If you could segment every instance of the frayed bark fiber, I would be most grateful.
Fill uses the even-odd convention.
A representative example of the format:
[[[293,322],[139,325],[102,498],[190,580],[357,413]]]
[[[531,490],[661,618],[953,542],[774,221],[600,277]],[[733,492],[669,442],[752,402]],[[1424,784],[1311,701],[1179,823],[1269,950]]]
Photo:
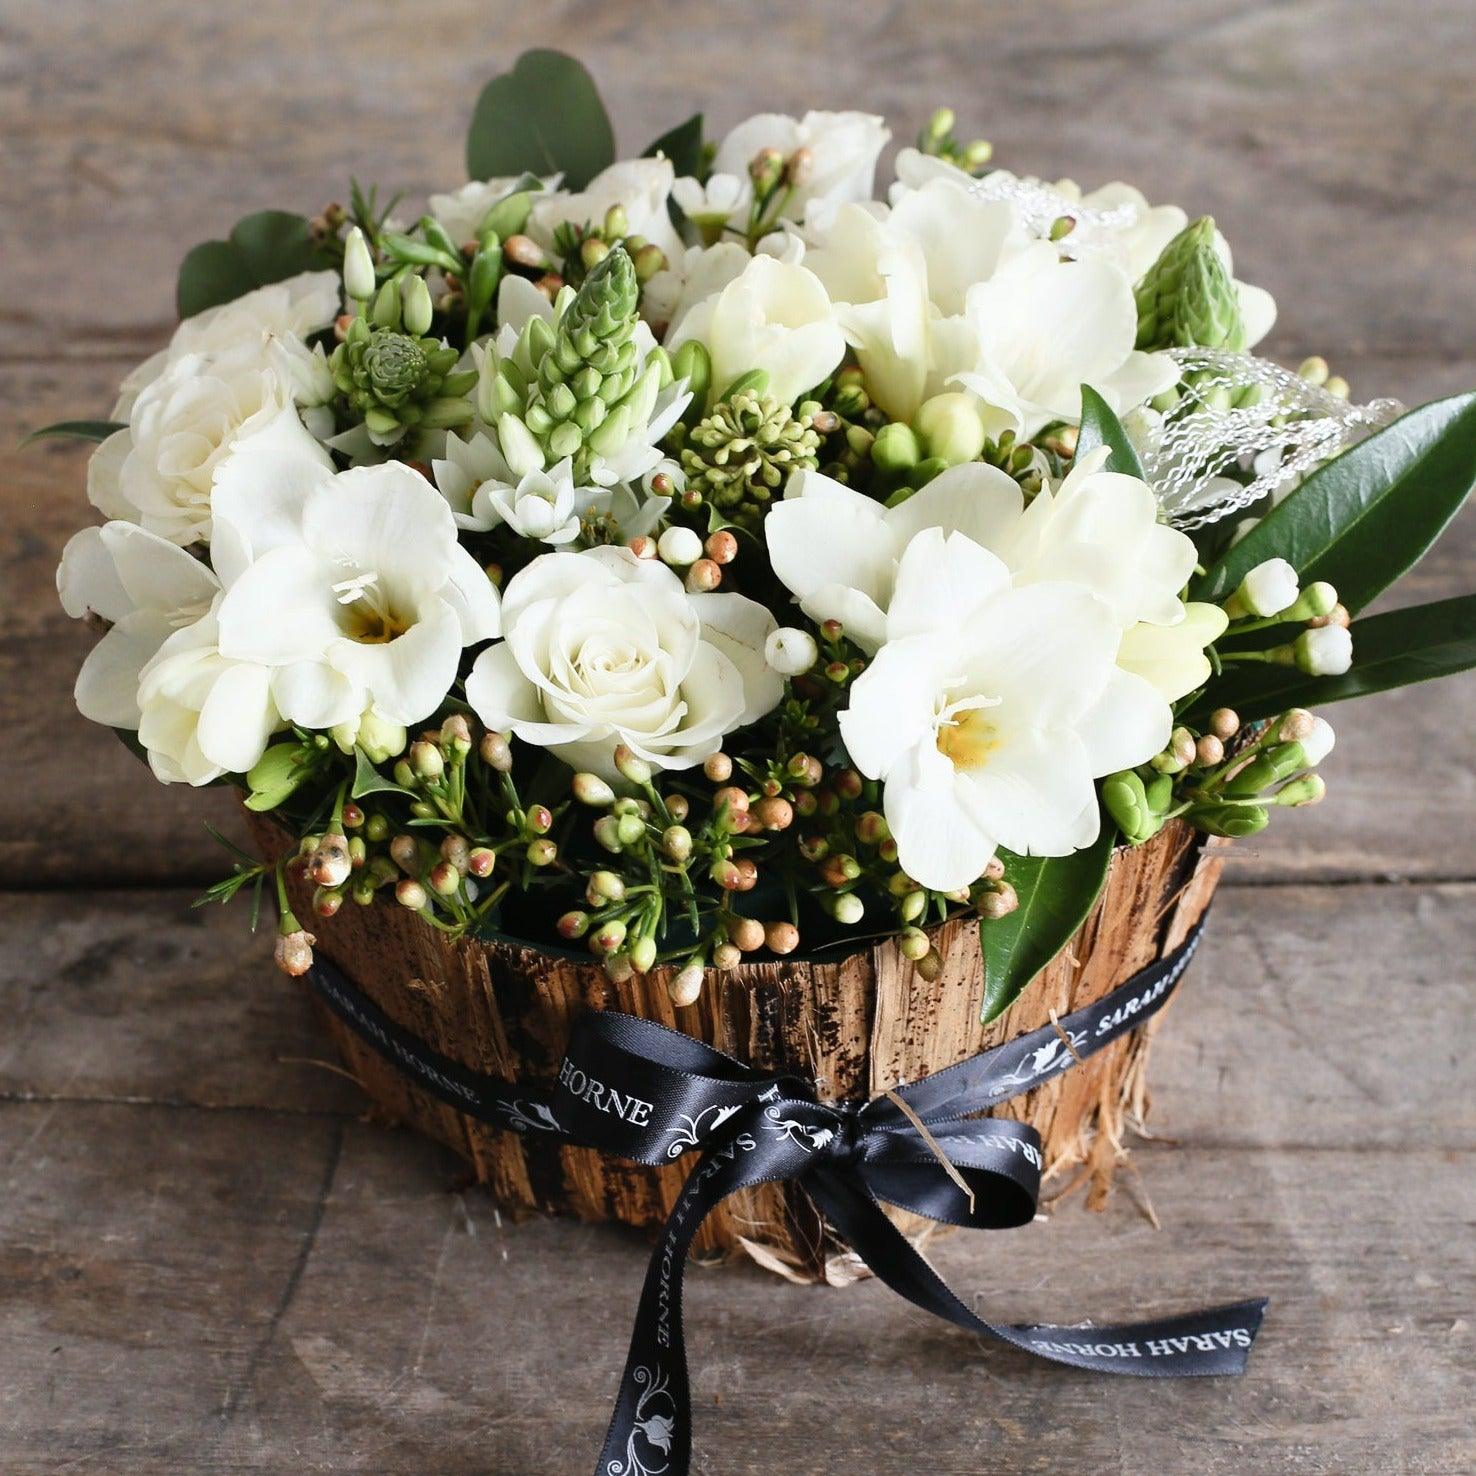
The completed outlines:
[[[1219,860],[1203,839],[1176,821],[1145,846],[1117,852],[1097,906],[1064,952],[990,1026],[980,1024],[983,978],[978,919],[960,918],[932,931],[944,968],[934,983],[925,982],[889,938],[842,957],[745,964],[727,974],[710,971],[695,1005],[672,1006],[663,969],[616,985],[593,960],[552,955],[510,942],[452,941],[408,910],[389,904],[344,907],[334,919],[313,919],[319,948],[387,1013],[443,1053],[478,1070],[543,1089],[554,1081],[574,1017],[589,1007],[622,1010],[691,1034],[748,1063],[811,1078],[824,1099],[867,1098],[935,1071],[1088,1004],[1179,944],[1203,913],[1218,881]],[[447,1144],[463,1156],[505,1213],[551,1212],[654,1229],[666,1218],[689,1169],[685,1162],[655,1168],[486,1127],[422,1092],[324,1009],[319,1012],[348,1069],[383,1113]],[[1035,1125],[1043,1140],[1049,1196],[1085,1186],[1089,1205],[1102,1204],[1124,1155],[1124,1132],[1147,1114],[1146,1059],[1159,1018],[999,1111]],[[732,1195],[708,1218],[696,1241],[698,1254],[744,1252],[807,1279],[846,1280],[845,1261],[801,1189],[785,1183]],[[263,853],[279,854],[287,839],[267,821],[251,817]],[[289,886],[298,916],[311,917],[309,887],[298,877]]]

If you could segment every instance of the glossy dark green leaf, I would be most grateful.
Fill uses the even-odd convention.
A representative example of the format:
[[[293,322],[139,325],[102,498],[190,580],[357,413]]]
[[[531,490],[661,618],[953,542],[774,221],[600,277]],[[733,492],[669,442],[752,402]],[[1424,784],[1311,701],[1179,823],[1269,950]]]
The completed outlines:
[[[1118,417],[1098,392],[1088,385],[1083,385],[1081,391],[1082,404],[1079,436],[1076,454],[1078,458],[1099,446],[1106,445],[1110,452],[1104,469],[1142,479],[1144,474],[1140,460]]]
[[[1192,722],[1220,705],[1233,707],[1245,721],[1271,716],[1295,706],[1314,707],[1452,675],[1476,666],[1476,595],[1469,595],[1361,619],[1353,623],[1353,667],[1344,675],[1314,677],[1288,666],[1229,666],[1211,685],[1188,718]]]
[[[321,253],[305,217],[282,211],[264,211],[246,217],[237,223],[227,240],[210,240],[197,245],[185,256],[178,275],[176,298],[179,317],[186,318],[268,284],[324,265]]]
[[[540,49],[522,53],[511,71],[489,81],[478,99],[467,138],[466,161],[469,177],[477,180],[527,171],[542,176],[561,171],[566,189],[580,190],[615,158],[613,130],[592,78],[577,60],[557,51]]]
[[[985,1024],[998,1017],[1065,946],[1089,914],[1104,884],[1116,836],[1116,828],[1104,818],[1101,834],[1092,846],[1064,857],[1021,857],[1002,851],[1007,879],[1015,888],[1020,900],[1016,911],[1001,919],[983,920],[980,925],[986,977],[982,1019]]]
[[[1318,469],[1215,564],[1194,590],[1194,598],[1221,601],[1236,589],[1249,570],[1268,558],[1283,557],[1297,570],[1304,584],[1317,580],[1331,581],[1347,609],[1356,613],[1417,562],[1445,528],[1476,481],[1476,392],[1420,406]]]
[[[663,156],[670,160],[677,176],[696,176],[701,168],[704,125],[704,115],[699,111],[655,140],[644,152],[643,157]]]
[[[37,429],[26,436],[21,445],[26,446],[42,440],[68,438],[100,442],[124,427],[120,422],[96,420],[75,420],[57,422]]]

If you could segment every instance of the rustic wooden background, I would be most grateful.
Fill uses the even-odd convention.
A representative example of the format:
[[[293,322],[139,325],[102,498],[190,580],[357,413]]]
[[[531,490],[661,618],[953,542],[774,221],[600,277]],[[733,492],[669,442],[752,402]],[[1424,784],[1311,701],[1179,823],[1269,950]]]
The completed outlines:
[[[1271,351],[1289,363],[1323,352],[1360,394],[1424,399],[1476,385],[1476,45],[1470,0],[1183,0],[769,4],[396,3],[0,0],[0,497],[0,691],[7,751],[0,811],[0,1463],[3,1472],[558,1473],[586,1470],[603,1431],[646,1254],[630,1237],[564,1224],[503,1225],[442,1152],[364,1119],[355,1089],[329,1071],[299,993],[273,974],[240,915],[188,910],[193,891],[221,867],[200,819],[231,820],[225,798],[152,787],[113,739],[74,716],[68,692],[87,639],[56,607],[51,576],[63,539],[85,516],[82,454],[59,446],[13,453],[23,431],[55,418],[106,413],[117,378],[170,332],[174,265],[187,247],[262,206],[315,210],[354,172],[415,193],[460,181],[462,128],[481,82],[528,44],[561,44],[592,66],[630,153],[701,102],[718,129],[759,107],[874,106],[904,135],[944,100],[1012,166],[1094,182],[1121,176],[1223,223],[1244,276],[1272,288],[1282,308]],[[702,1472],[1105,1471],[1464,1473],[1476,1468],[1472,1326],[1476,1289],[1472,1027],[1476,683],[1470,678],[1345,709],[1325,807],[1280,818],[1265,843],[1238,848],[1214,931],[1156,1057],[1158,1138],[1135,1158],[1163,1229],[1154,1232],[1125,1195],[1102,1217],[1070,1204],[1028,1231],[940,1243],[938,1263],[996,1316],[1120,1318],[1264,1291],[1273,1306],[1248,1376],[1240,1382],[1109,1382],[1028,1361],[925,1320],[872,1283],[837,1292],[796,1289],[742,1268],[694,1276],[690,1314]],[[1470,514],[1401,594],[1434,599],[1472,585],[1476,522]]]

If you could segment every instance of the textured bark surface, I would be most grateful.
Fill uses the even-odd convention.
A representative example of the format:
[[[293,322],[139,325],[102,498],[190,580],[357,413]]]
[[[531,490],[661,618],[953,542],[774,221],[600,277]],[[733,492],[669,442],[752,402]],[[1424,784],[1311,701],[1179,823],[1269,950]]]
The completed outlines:
[[[615,985],[593,960],[556,956],[510,943],[449,940],[410,912],[390,904],[345,908],[334,918],[313,923],[319,948],[393,1018],[454,1059],[509,1081],[545,1088],[553,1082],[574,1020],[586,1008],[614,1008],[683,1031],[759,1068],[787,1070],[814,1081],[825,1099],[864,1098],[927,1075],[1096,1000],[1179,942],[1207,906],[1219,875],[1219,858],[1177,823],[1142,848],[1117,852],[1096,908],[1071,943],[996,1022],[979,1023],[984,984],[979,923],[970,917],[944,923],[933,933],[944,971],[926,983],[889,938],[835,960],[751,962],[725,974],[710,970],[696,1005],[673,1007],[662,970]],[[555,1146],[537,1136],[493,1130],[419,1090],[326,1009],[319,1011],[348,1068],[385,1114],[431,1135],[465,1156],[502,1209],[516,1216],[544,1210],[654,1229],[675,1203],[689,1164],[649,1168],[585,1149]],[[1115,1165],[1124,1110],[1144,1111],[1143,1066],[1147,1045],[1138,1032],[999,1110],[1032,1123],[1041,1134],[1048,1175],[1086,1163],[1093,1202],[1101,1203]],[[833,1248],[803,1191],[792,1185],[768,1185],[734,1195],[709,1217],[695,1242],[698,1252],[729,1252],[747,1241],[807,1275],[823,1275]],[[275,855],[283,838],[268,821],[252,820],[261,847]],[[297,879],[293,904],[301,917],[311,916],[309,889]]]

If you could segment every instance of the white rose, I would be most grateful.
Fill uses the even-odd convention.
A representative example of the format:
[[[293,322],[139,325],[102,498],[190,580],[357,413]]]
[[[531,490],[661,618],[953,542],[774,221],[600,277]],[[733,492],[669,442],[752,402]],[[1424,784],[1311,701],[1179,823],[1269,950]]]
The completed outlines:
[[[493,206],[513,192],[521,176],[505,176],[467,183],[454,192],[432,194],[427,199],[428,212],[458,244],[475,240],[482,222]],[[557,189],[562,176],[554,173],[531,188],[549,190]]]
[[[336,271],[307,272],[270,284],[181,321],[168,347],[135,368],[123,381],[112,418],[126,421],[140,392],[172,365],[187,356],[231,353],[251,346],[263,352],[268,337],[303,340],[331,325],[340,310],[340,284]]]
[[[138,394],[127,429],[115,433],[98,448],[89,471],[89,497],[107,516],[133,521],[177,544],[186,545],[211,538],[211,495],[216,471],[231,451],[285,414],[296,419],[291,382],[251,346],[221,355],[186,355]]]
[[[786,206],[787,217],[823,229],[838,206],[871,198],[877,160],[891,135],[881,117],[857,112],[809,112],[798,120],[781,114],[757,114],[739,124],[722,141],[713,160],[713,171],[746,178],[751,160],[762,150],[773,148],[787,159],[802,147],[810,152],[808,171]]]
[[[690,768],[718,749],[725,735],[770,711],[782,696],[782,680],[765,665],[762,648],[775,622],[765,607],[736,594],[688,595],[678,577],[657,560],[639,560],[626,549],[604,546],[581,553],[553,553],[538,558],[510,581],[502,599],[506,639],[479,655],[466,684],[467,700],[489,729],[510,729],[526,742],[548,747],[572,767],[616,778],[613,751],[622,742],[655,767]]]
[[[245,773],[259,760],[272,733],[283,724],[271,693],[271,673],[264,665],[227,659],[219,653],[217,613],[213,610],[202,619],[169,637],[142,671],[138,685],[139,735],[154,773],[161,781],[203,785],[225,773]]]
[[[215,496],[217,565],[228,587],[219,608],[220,650],[226,657],[270,667],[273,698],[285,719],[322,730],[353,719],[372,706],[388,723],[408,725],[430,717],[454,683],[463,648],[499,634],[497,591],[459,541],[449,505],[417,471],[396,461],[335,474],[295,449],[249,443],[222,467]]]
[[[670,261],[682,251],[682,244],[671,222],[667,207],[675,176],[671,162],[661,157],[618,161],[597,174],[580,193],[554,192],[535,200],[527,226],[528,234],[547,250],[552,248],[555,229],[561,224],[599,226],[610,209],[618,204],[627,216],[628,234],[638,235],[660,247]]]
[[[768,256],[756,256],[720,293],[688,311],[669,343],[671,349],[692,338],[704,343],[712,359],[712,395],[720,395],[733,380],[752,369],[763,369],[769,376],[768,394],[789,404],[826,377],[838,364],[845,353],[845,341],[833,306],[820,280],[806,268]]]

